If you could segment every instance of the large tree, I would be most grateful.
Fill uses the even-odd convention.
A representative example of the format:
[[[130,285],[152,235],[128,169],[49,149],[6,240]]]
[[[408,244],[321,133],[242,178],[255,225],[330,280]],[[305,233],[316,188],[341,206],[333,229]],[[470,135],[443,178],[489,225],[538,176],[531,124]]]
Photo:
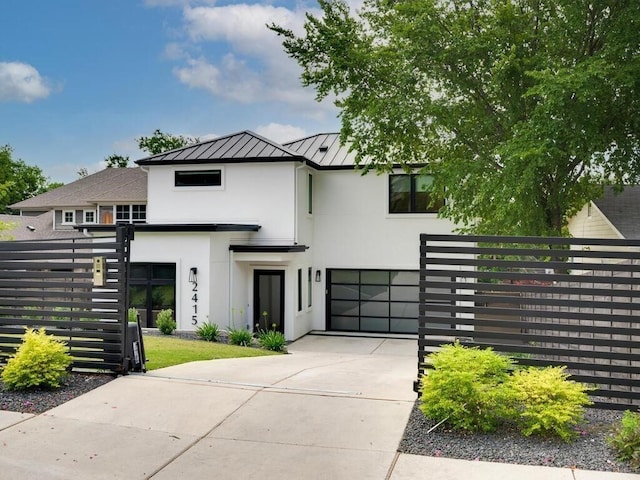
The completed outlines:
[[[140,149],[152,155],[179,148],[192,143],[196,143],[199,139],[186,136],[169,134],[165,133],[158,129],[156,129],[150,137],[143,136],[137,139],[138,145]]]
[[[369,158],[367,167],[387,172],[392,165],[426,165],[421,171],[434,174],[433,193],[446,191],[447,203],[440,213],[463,225],[463,230],[483,233],[561,235],[570,216],[601,191],[603,183],[621,185],[640,180],[640,4],[639,0],[367,0],[357,15],[342,0],[320,0],[323,16],[308,15],[302,37],[274,24],[269,27],[283,37],[284,50],[303,67],[302,84],[316,88],[318,100],[333,94],[340,109],[342,141],[351,144],[360,159]]]
[[[62,183],[57,182],[51,183],[39,167],[28,165],[21,159],[13,159],[12,155],[13,151],[9,145],[0,146],[0,213],[12,213],[8,205],[30,198],[62,185]]]

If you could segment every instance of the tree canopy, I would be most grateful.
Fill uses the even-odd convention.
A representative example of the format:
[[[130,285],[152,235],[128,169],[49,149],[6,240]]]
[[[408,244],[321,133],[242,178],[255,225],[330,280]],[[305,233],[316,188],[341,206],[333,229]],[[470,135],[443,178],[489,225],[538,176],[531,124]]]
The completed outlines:
[[[127,168],[129,161],[129,156],[124,156],[117,154],[112,154],[104,158],[107,168]]]
[[[179,148],[192,143],[196,143],[199,139],[191,137],[179,135],[174,135],[165,133],[158,129],[156,129],[151,136],[147,137],[143,136],[137,139],[138,145],[140,149],[152,155]]]
[[[343,0],[320,0],[322,16],[307,15],[302,37],[275,24],[269,27],[283,37],[284,50],[303,67],[302,84],[315,87],[318,100],[334,94],[341,114],[341,141],[352,146],[359,162],[368,157],[365,170],[389,171],[394,164],[410,169],[422,164],[422,172],[434,174],[433,192],[448,198],[440,213],[461,225],[463,231],[494,234],[561,235],[569,218],[589,200],[599,196],[605,183],[620,185],[640,181],[640,3],[636,0],[473,0],[366,0],[360,12],[353,13]]]
[[[0,146],[0,213],[12,213],[8,205],[30,198],[62,185],[60,182],[50,182],[39,167],[28,165],[22,160],[12,158],[13,150],[9,145]]]

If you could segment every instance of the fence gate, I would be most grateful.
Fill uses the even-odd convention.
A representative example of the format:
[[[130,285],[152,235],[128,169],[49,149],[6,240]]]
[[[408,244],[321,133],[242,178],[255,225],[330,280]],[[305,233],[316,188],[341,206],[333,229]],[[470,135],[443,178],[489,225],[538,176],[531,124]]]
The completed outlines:
[[[593,406],[622,409],[640,405],[640,241],[631,240],[437,235],[422,234],[421,239],[419,340],[419,378],[424,372],[426,355],[440,346],[457,340],[469,346],[489,347],[516,357],[519,363],[533,366],[566,365],[573,379],[596,386],[592,394]]]
[[[19,346],[26,328],[45,328],[47,332],[66,342],[73,359],[72,367],[103,370],[124,373],[129,369],[130,359],[126,348],[129,335],[127,325],[129,251],[134,229],[130,226],[117,226],[115,237],[61,239],[30,241],[0,241],[0,364]]]

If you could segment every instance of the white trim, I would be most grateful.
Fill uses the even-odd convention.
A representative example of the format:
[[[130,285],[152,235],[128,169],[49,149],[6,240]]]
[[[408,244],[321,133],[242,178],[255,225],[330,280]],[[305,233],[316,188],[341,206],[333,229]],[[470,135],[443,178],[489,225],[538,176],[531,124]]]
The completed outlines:
[[[71,225],[75,224],[75,210],[70,210],[66,209],[68,210],[62,210],[61,223],[61,225]],[[71,214],[72,219],[69,221],[66,220],[66,214]]]
[[[96,210],[92,210],[86,209],[88,210],[83,210],[83,223],[88,224],[95,224],[97,220],[97,214]],[[87,218],[87,214],[89,213],[93,214],[93,220],[88,222]]]

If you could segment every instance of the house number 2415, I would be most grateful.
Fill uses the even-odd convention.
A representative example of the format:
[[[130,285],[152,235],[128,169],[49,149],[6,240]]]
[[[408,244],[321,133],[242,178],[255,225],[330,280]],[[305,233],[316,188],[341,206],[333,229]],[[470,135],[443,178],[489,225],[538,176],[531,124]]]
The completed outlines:
[[[193,312],[191,320],[192,325],[197,325],[198,321],[197,317],[198,305],[197,306],[198,298],[198,286],[197,282],[194,281],[192,284],[192,304]]]

